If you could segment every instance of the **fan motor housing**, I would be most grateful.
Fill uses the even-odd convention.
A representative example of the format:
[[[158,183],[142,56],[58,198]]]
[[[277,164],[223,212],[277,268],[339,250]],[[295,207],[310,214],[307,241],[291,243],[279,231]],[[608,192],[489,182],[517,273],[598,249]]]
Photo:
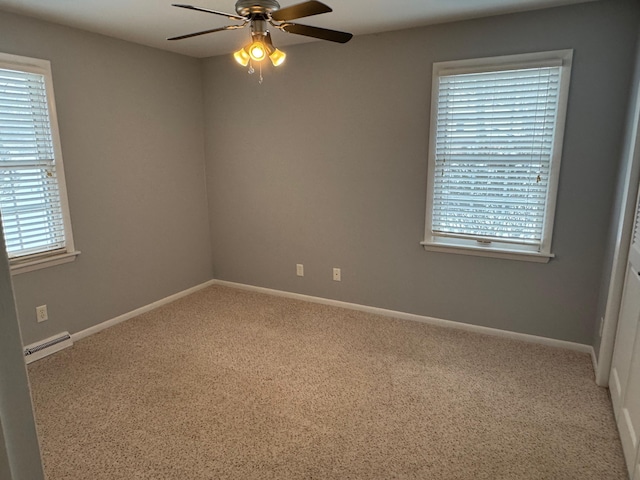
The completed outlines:
[[[279,3],[275,0],[237,0],[235,7],[237,13],[242,16],[249,17],[253,15],[265,15],[279,9],[280,7]]]

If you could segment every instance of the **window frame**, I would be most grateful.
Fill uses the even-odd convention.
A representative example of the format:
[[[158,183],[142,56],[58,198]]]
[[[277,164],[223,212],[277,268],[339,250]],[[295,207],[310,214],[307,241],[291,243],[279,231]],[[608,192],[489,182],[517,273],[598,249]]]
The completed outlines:
[[[425,250],[430,251],[546,263],[556,256],[551,251],[561,159],[562,154],[573,53],[572,49],[561,50],[441,62],[433,63],[430,127],[428,154],[428,170],[425,227],[424,239],[421,243]],[[540,248],[495,241],[485,244],[472,239],[451,238],[440,235],[433,235],[432,222],[435,187],[437,119],[439,103],[439,76],[530,68],[560,66],[560,78],[558,96],[558,106],[554,131],[552,154],[550,160],[549,180]]]
[[[18,274],[66,263],[73,261],[81,253],[75,249],[73,236],[64,169],[53,84],[53,79],[50,61],[46,60],[3,53],[0,53],[0,68],[8,70],[18,71],[42,75],[44,79],[48,107],[51,136],[54,154],[54,162],[56,170],[56,177],[61,208],[65,240],[65,244],[63,248],[30,254],[10,259],[9,261],[12,275]]]

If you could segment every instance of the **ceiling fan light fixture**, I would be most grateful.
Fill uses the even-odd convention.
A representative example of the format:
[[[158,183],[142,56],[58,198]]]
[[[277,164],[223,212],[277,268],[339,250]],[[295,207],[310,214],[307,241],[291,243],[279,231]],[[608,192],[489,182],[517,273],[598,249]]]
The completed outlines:
[[[276,48],[270,53],[269,57],[273,65],[277,67],[284,63],[284,62],[286,58],[286,53]]]
[[[247,66],[251,58],[251,57],[247,51],[244,47],[236,52],[235,51],[233,55],[236,62],[245,67]]]
[[[330,7],[317,0],[308,0],[281,9],[278,0],[236,0],[235,5],[236,15],[196,6],[184,4],[171,4],[176,7],[207,13],[228,18],[243,23],[230,25],[167,38],[170,40],[181,40],[221,31],[241,29],[249,26],[251,31],[251,41],[239,50],[233,53],[234,58],[238,64],[248,68],[248,73],[252,74],[257,70],[253,67],[259,67],[260,75],[260,83],[262,83],[262,63],[267,56],[275,67],[282,65],[285,61],[286,54],[274,47],[269,30],[269,26],[284,32],[339,43],[345,43],[351,40],[353,34],[324,28],[290,22],[294,20],[332,12]]]

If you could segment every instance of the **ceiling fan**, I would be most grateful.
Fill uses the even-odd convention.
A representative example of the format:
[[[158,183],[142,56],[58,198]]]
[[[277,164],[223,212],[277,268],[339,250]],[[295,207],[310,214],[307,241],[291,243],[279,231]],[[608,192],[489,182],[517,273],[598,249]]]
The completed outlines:
[[[236,15],[191,5],[181,4],[171,4],[176,7],[199,11],[226,17],[243,23],[216,28],[168,38],[168,40],[179,40],[219,31],[240,29],[249,25],[251,30],[251,43],[234,53],[234,57],[242,66],[247,66],[252,60],[259,63],[268,56],[275,66],[281,65],[285,61],[286,54],[273,46],[268,28],[268,24],[282,31],[339,43],[346,43],[354,36],[350,33],[289,22],[292,20],[332,12],[330,7],[318,1],[312,0],[282,8],[276,0],[237,0],[235,5]]]

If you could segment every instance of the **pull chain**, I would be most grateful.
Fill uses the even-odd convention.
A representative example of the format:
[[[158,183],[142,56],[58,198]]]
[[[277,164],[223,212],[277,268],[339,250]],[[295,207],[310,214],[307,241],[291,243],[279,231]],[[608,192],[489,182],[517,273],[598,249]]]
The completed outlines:
[[[263,82],[262,68],[262,64],[260,61],[259,66],[259,84],[262,84]],[[253,63],[250,61],[248,70],[248,74],[253,75],[255,72],[255,70],[253,66]]]

